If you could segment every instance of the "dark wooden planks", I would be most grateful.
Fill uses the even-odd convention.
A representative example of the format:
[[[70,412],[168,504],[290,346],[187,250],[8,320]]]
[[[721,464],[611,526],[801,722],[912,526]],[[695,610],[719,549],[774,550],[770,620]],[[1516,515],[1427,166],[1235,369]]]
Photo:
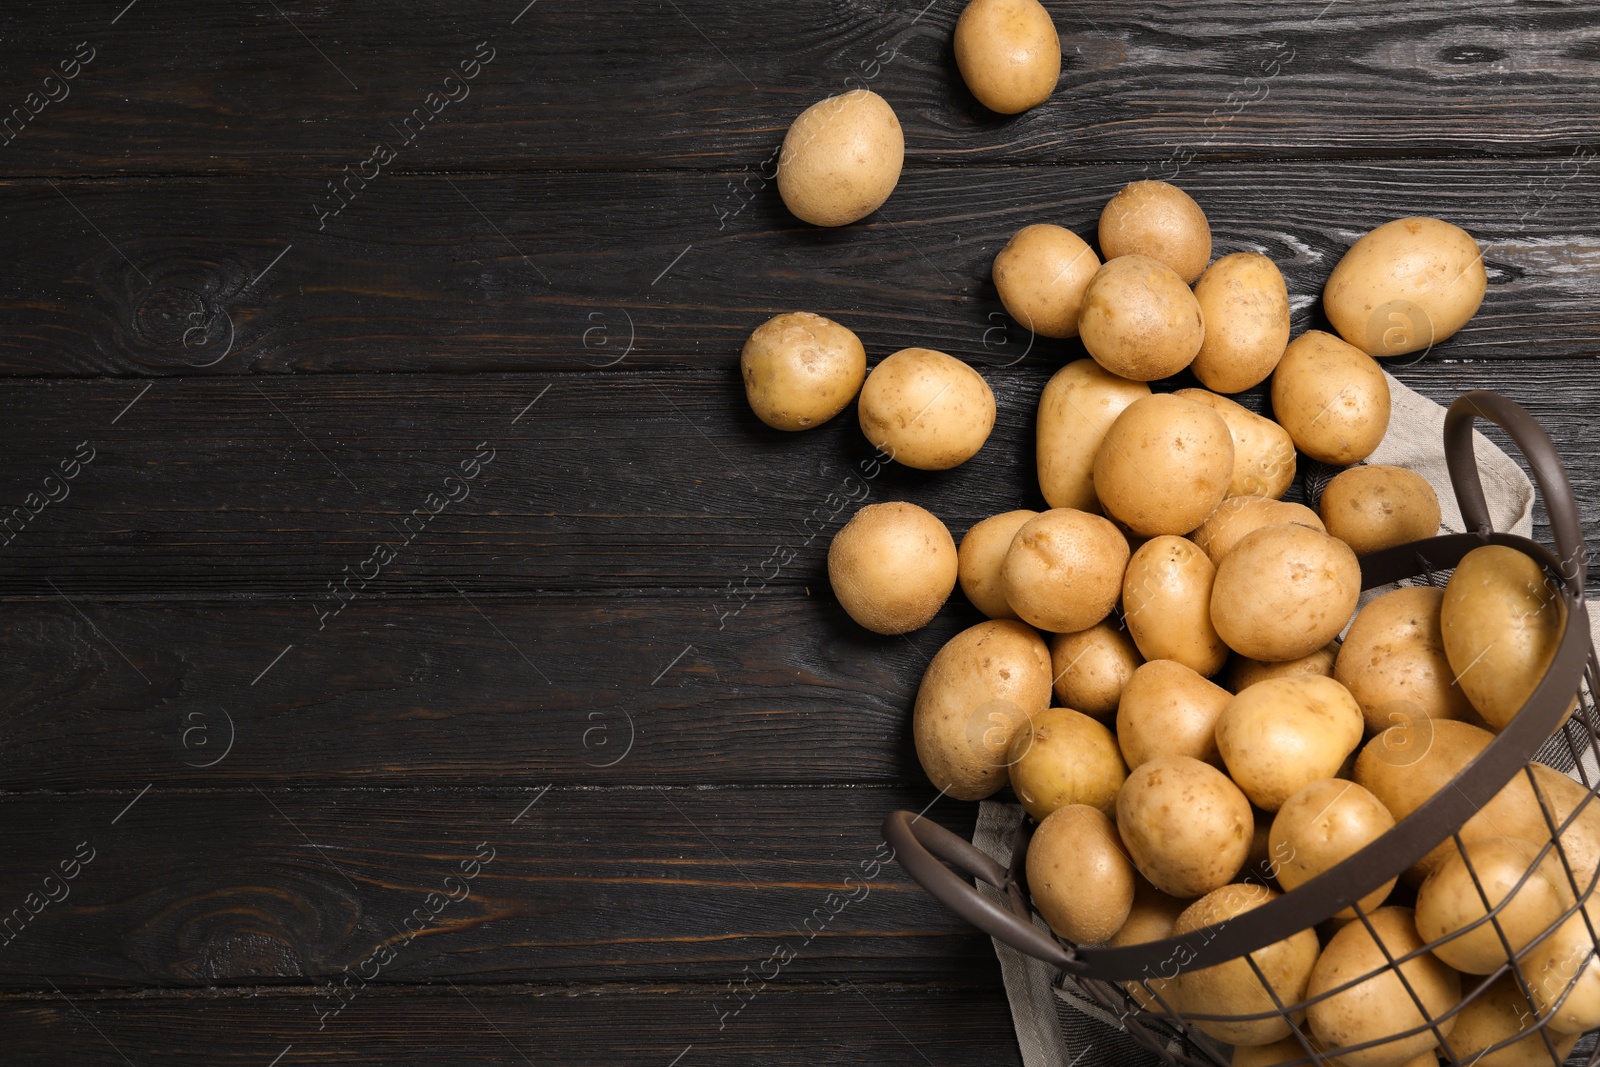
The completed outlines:
[[[394,129],[485,40],[495,55],[459,103],[448,104],[392,165],[404,169],[602,168],[757,163],[775,147],[793,116],[818,98],[868,83],[898,107],[912,161],[1127,159],[1178,165],[1190,155],[1516,152],[1593,142],[1600,133],[1593,4],[1531,5],[1501,0],[1464,11],[1450,0],[1429,0],[1398,11],[1372,0],[1248,0],[1223,6],[1050,0],[1066,58],[1060,87],[1050,104],[1013,119],[978,107],[957,76],[949,42],[960,0],[876,0],[865,4],[660,3],[640,0],[608,5],[602,19],[587,4],[548,0],[519,15],[521,4],[477,3],[396,12],[381,2],[219,5],[197,0],[139,6],[117,18],[126,0],[63,6],[37,0],[8,4],[0,27],[14,76],[4,105],[20,106],[81,40],[97,50],[62,102],[46,106],[0,154],[4,174],[294,172],[316,176],[315,186],[365,159],[376,141],[400,142]]]

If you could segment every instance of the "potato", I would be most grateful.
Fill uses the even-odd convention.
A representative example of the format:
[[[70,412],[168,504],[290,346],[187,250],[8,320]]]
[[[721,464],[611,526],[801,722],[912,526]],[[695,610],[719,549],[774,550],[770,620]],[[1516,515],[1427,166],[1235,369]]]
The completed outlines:
[[[1224,499],[1190,536],[1215,564],[1219,564],[1244,536],[1264,526],[1294,523],[1325,533],[1323,524],[1315,512],[1301,504],[1250,496],[1235,496]]]
[[[1142,180],[1125,185],[1105,206],[1099,220],[1098,237],[1102,252],[1107,260],[1134,255],[1152,258],[1172,269],[1186,286],[1194,284],[1206,269],[1211,253],[1211,233],[1205,213],[1190,196],[1174,186],[1160,181]]]
[[[871,90],[857,89],[824,99],[808,108],[793,121],[785,137],[778,160],[777,183],[781,198],[795,217],[818,226],[842,226],[861,220],[881,206],[895,189],[904,161],[903,131],[891,106]]]
[[[957,65],[968,88],[983,106],[1003,114],[1017,114],[1046,101],[1054,90],[1062,68],[1060,39],[1048,12],[1037,0],[972,0],[961,12],[954,33],[954,48]]]
[[[859,624],[881,634],[904,634],[929,623],[955,586],[958,562],[955,544],[943,522],[923,508],[905,501],[893,501],[862,507],[831,541],[828,553],[829,581],[844,610]]]
[[[974,524],[963,537],[958,548],[958,579],[964,593],[972,604],[990,618],[1017,618],[1005,597],[999,571],[1015,533],[1038,512],[1022,509],[995,515]]]
[[[1353,981],[1357,983],[1310,1004],[1306,1014],[1314,1036],[1345,1067],[1398,1067],[1438,1046],[1437,1031],[1448,1036],[1456,1021],[1455,1016],[1444,1017],[1460,1000],[1460,977],[1430,953],[1423,952],[1392,968],[1385,957],[1399,959],[1421,948],[1410,908],[1383,907],[1368,916],[1376,937],[1360,922],[1348,923],[1335,933],[1316,962],[1306,991],[1312,999]],[[1340,1051],[1347,1047],[1377,1041],[1383,1042],[1358,1051]],[[1418,1009],[1419,1000],[1427,1013]]]
[[[1019,230],[995,258],[991,275],[1007,314],[1034,333],[1049,338],[1070,338],[1078,336],[1078,317],[1087,285],[1100,266],[1100,260],[1088,244],[1070,230],[1050,224],[1034,224]]]
[[[930,781],[958,800],[981,800],[998,791],[1009,781],[1006,754],[1014,734],[1034,715],[1048,709],[1051,681],[1048,649],[1040,636],[1021,622],[992,619],[960,632],[942,647],[926,669],[918,689],[913,716],[913,736],[919,760]]]
[[[1355,764],[1354,780],[1375,795],[1389,810],[1396,820],[1404,819],[1445,786],[1494,739],[1489,732],[1461,722],[1423,718],[1405,721],[1383,730],[1366,743]]]
[[[1544,1038],[1534,1027],[1538,1013],[1530,1004],[1514,976],[1506,974],[1461,1007],[1449,1036],[1450,1048],[1460,1061],[1478,1067],[1560,1067],[1577,1042],[1577,1035],[1560,1033],[1551,1028],[1550,1038],[1557,1056],[1553,1060]],[[1528,1035],[1502,1048],[1487,1053],[1490,1047],[1511,1039],[1521,1033]]]
[[[1293,890],[1344,861],[1394,827],[1396,819],[1373,793],[1350,781],[1330,778],[1311,782],[1284,802],[1273,819],[1269,837],[1271,854],[1277,859],[1277,878],[1285,890]],[[1392,878],[1357,902],[1362,910],[1372,912],[1386,900],[1398,881]],[[1355,908],[1349,906],[1334,914],[1339,919],[1356,919]]]
[[[1124,760],[1130,769],[1164,756],[1185,756],[1220,767],[1222,762],[1215,741],[1217,719],[1232,697],[1229,693],[1184,665],[1168,660],[1152,660],[1136,669],[1123,690],[1116,717],[1117,740]]]
[[[1459,971],[1488,975],[1507,961],[1506,943],[1514,954],[1544,935],[1574,902],[1558,859],[1552,853],[1539,860],[1540,844],[1503,836],[1464,840],[1463,848],[1452,852],[1436,866],[1417,892],[1416,930],[1427,943],[1456,934],[1432,950],[1437,957]],[[1492,921],[1466,929],[1486,916],[1485,897],[1489,907],[1500,909]]]
[[[1174,394],[1202,403],[1216,411],[1227,425],[1234,445],[1234,465],[1227,494],[1231,497],[1264,497],[1276,499],[1282,496],[1294,479],[1297,465],[1294,443],[1282,427],[1227,398],[1203,389],[1179,389]]]
[[[1231,476],[1235,451],[1225,421],[1207,406],[1168,393],[1136,399],[1118,416],[1107,431],[1094,461],[1094,486],[1106,513],[1141,535],[1186,534],[1198,527],[1224,498]]]
[[[1290,677],[1300,675],[1319,675],[1332,678],[1340,646],[1338,641],[1332,641],[1327,645],[1305,656],[1292,660],[1270,663],[1235,655],[1227,670],[1226,687],[1236,693],[1260,681],[1278,677]]]
[[[1049,505],[1099,513],[1101,507],[1093,481],[1094,460],[1106,433],[1119,415],[1133,402],[1152,393],[1144,382],[1134,382],[1109,373],[1089,358],[1069,363],[1054,374],[1044,388],[1039,401],[1036,444],[1038,478],[1042,494]]]
[[[1230,776],[1257,807],[1275,813],[1290,797],[1318,779],[1335,777],[1343,763],[1362,741],[1363,722],[1359,705],[1343,686],[1331,679],[1311,674],[1262,681],[1233,696],[1216,721],[1216,745]]]
[[[1303,999],[1320,948],[1315,931],[1306,928],[1285,939],[1226,962],[1181,973],[1177,978],[1179,1003],[1187,1015],[1246,1015],[1275,1011],[1275,1001],[1291,1005]],[[1277,891],[1254,884],[1231,884],[1213,891],[1187,907],[1174,925],[1174,935],[1182,935],[1229,920],[1281,896]],[[1238,1045],[1260,1045],[1276,1041],[1292,1033],[1291,1021],[1280,1014],[1260,1019],[1223,1020],[1194,1018],[1193,1026],[1218,1040]]]
[[[1126,683],[1143,661],[1131,637],[1110,618],[1085,630],[1052,636],[1050,644],[1055,696],[1061,704],[1102,720],[1116,713]]]
[[[1385,709],[1393,700],[1409,700],[1420,713],[1432,718],[1461,720],[1471,707],[1460,687],[1454,684],[1454,673],[1446,657],[1440,631],[1440,607],[1445,591],[1427,586],[1397,589],[1379,596],[1360,610],[1346,635],[1334,667],[1333,677],[1350,690],[1361,706],[1368,728],[1375,733],[1394,725]]]
[[[1171,936],[1175,922],[1187,905],[1186,901],[1179,900],[1159,891],[1143,877],[1137,877],[1132,905],[1126,922],[1107,943],[1112,948],[1166,939]],[[1147,968],[1144,978],[1121,983],[1123,987],[1139,1005],[1149,1011],[1162,1012],[1174,1006],[1173,980]]]
[[[1290,311],[1286,284],[1275,262],[1263,255],[1249,251],[1225,255],[1207,267],[1193,288],[1206,325],[1204,341],[1190,368],[1207,388],[1218,393],[1239,393],[1260,383],[1272,373],[1290,338]]]
[[[1486,292],[1487,278],[1479,246],[1465,230],[1437,219],[1416,217],[1393,220],[1378,227],[1357,240],[1336,265],[1325,286],[1322,304],[1330,322],[1345,340],[1373,356],[1393,356],[1425,350],[1456,333],[1478,309]]]
[[[870,443],[904,465],[924,470],[944,470],[960,465],[979,451],[993,427],[996,410],[992,389],[972,367],[944,353],[924,348],[908,348],[889,355],[870,372],[861,391],[858,412],[861,428]]]
[[[1104,620],[1116,603],[1129,557],[1127,541],[1107,519],[1074,509],[1060,508],[1047,511],[1027,521],[1016,533],[1001,565],[1001,584],[1006,600],[1019,617],[1033,625],[1052,632],[1077,632]]]
[[[1600,901],[1592,898],[1590,903],[1564,921],[1554,933],[1531,948],[1521,962],[1522,973],[1528,977],[1532,1002],[1540,1016],[1549,1015],[1548,1027],[1554,1034],[1579,1035],[1600,1025],[1600,960],[1590,929],[1600,930],[1600,915],[1595,906]]]
[[[1280,1067],[1294,1063],[1300,1067],[1316,1067],[1316,1062],[1311,1053],[1307,1051],[1300,1038],[1292,1035],[1266,1045],[1241,1045],[1234,1047],[1230,1061],[1231,1067]],[[1432,1059],[1425,1065],[1418,1063],[1417,1067],[1437,1067],[1437,1059]]]
[[[1288,523],[1263,527],[1245,535],[1219,563],[1211,600],[1212,621],[1227,646],[1251,659],[1278,662],[1301,658],[1328,644],[1344,627],[1359,600],[1361,573],[1354,554],[1343,542],[1304,526]]]
[[[1170,756],[1153,759],[1132,770],[1117,797],[1116,814],[1118,829],[1138,870],[1158,889],[1171,896],[1183,898],[1201,896],[1232,881],[1249,855],[1254,821],[1249,801],[1236,785],[1214,767],[1189,757]]]
[[[1461,691],[1495,731],[1505,727],[1536,688],[1553,659],[1566,623],[1566,607],[1555,584],[1532,558],[1508,546],[1488,545],[1470,551],[1457,565],[1446,588],[1439,613],[1444,650]]]
[[[1345,467],[1363,460],[1375,450],[1384,437],[1390,417],[1390,392],[1381,367],[1362,351],[1323,331],[1309,330],[1289,344],[1273,374],[1271,392],[1274,415],[1302,452],[1324,463]]]
[[[1105,725],[1073,709],[1052,708],[1036,714],[1016,731],[1007,752],[1010,782],[1026,812],[1041,820],[1064,805],[1083,804],[1110,814],[1127,773],[1114,736]]]
[[[1404,468],[1375,464],[1354,467],[1335,476],[1324,489],[1319,504],[1320,516],[1329,533],[1345,541],[1360,556],[1386,548],[1434,537],[1439,533],[1441,513],[1437,495],[1431,484],[1418,473]]]
[[[827,318],[804,311],[777,315],[755,329],[741,351],[741,371],[750,407],[763,422],[778,430],[795,431],[814,427],[834,417],[856,397],[865,376],[865,350],[856,335],[847,328]]]
[[[1204,321],[1199,305],[1184,279],[1163,263],[1144,255],[1126,255],[1106,261],[1095,273],[1084,292],[1078,320],[1079,336],[1092,358],[1109,372],[1131,380],[1148,381],[1168,377],[1187,367],[1197,355],[1204,337]]]
[[[1129,559],[1121,586],[1125,623],[1140,652],[1148,660],[1173,660],[1205,677],[1218,672],[1229,654],[1210,619],[1210,600],[1215,568],[1202,550],[1188,539],[1164,534],[1147,541]]]
[[[1044,818],[1029,840],[1026,857],[1026,880],[1034,908],[1056,934],[1078,944],[1100,944],[1116,934],[1127,921],[1134,899],[1136,873],[1112,821],[1098,808],[1074,803],[1060,808]]]

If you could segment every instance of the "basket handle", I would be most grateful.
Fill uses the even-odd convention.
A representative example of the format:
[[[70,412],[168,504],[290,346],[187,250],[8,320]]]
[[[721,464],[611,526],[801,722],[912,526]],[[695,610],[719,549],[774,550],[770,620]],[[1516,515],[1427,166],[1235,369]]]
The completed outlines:
[[[966,840],[938,824],[902,809],[887,815],[882,827],[885,840],[891,845],[901,866],[926,890],[962,918],[997,939],[1026,954],[1061,968],[1081,969],[1075,956],[1031,921],[1031,913],[1020,889],[1001,866]],[[953,872],[946,862],[1002,891],[1011,903],[1010,909],[981,894],[976,887]]]
[[[1561,574],[1575,598],[1582,599],[1587,567],[1582,528],[1573,491],[1555,445],[1545,430],[1524,407],[1503,395],[1477,389],[1460,395],[1448,408],[1444,424],[1444,445],[1448,469],[1462,516],[1468,530],[1484,536],[1493,531],[1473,445],[1472,433],[1475,417],[1483,417],[1503,428],[1527,460],[1549,516]]]

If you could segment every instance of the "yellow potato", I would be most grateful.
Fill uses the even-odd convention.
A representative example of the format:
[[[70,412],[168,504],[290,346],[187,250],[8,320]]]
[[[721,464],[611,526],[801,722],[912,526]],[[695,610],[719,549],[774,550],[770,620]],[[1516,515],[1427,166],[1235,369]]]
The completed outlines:
[[[1373,793],[1350,781],[1330,778],[1312,782],[1291,796],[1279,809],[1270,829],[1270,849],[1277,862],[1277,877],[1284,890],[1292,890],[1339,864],[1393,828],[1396,819]],[[1387,899],[1397,880],[1391,879],[1359,900],[1359,905],[1365,912],[1375,910]],[[1355,908],[1347,907],[1334,914],[1339,919],[1356,919]]]
[[[869,442],[901,464],[923,470],[943,470],[957,466],[978,453],[993,427],[996,413],[993,391],[980,375],[968,365],[944,353],[924,348],[907,348],[892,354],[871,371],[861,391],[858,412],[861,428]]]
[[[931,782],[958,800],[981,800],[1000,790],[1008,781],[1007,751],[1014,735],[1032,716],[1048,708],[1051,684],[1048,648],[1036,632],[1017,621],[992,619],[960,632],[942,647],[925,671],[917,694],[913,718],[914,741],[920,763]]]
[[[864,381],[866,360],[863,345],[851,330],[825,317],[806,312],[779,314],[755,329],[741,351],[741,371],[748,401],[756,415],[766,424],[780,430],[793,431],[811,428],[831,419],[853,400]]]
[[[1290,342],[1272,376],[1271,395],[1275,420],[1287,431],[1298,448],[1312,458],[1337,466],[1348,466],[1367,458],[1383,440],[1390,417],[1390,391],[1382,370],[1366,353],[1325,332],[1310,330]]]
[[[1190,368],[1207,388],[1218,393],[1239,393],[1262,382],[1271,374],[1289,341],[1290,313],[1286,284],[1276,264],[1266,256],[1250,251],[1223,256],[1207,268],[1193,287],[1206,324],[1205,339]]]
[[[1104,436],[1094,463],[1094,486],[1106,513],[1141,535],[1186,534],[1198,527],[1223,499],[1231,477],[1234,449],[1226,424],[1218,414],[1206,406],[1172,394],[1158,394],[1136,400],[1118,416]]]
[[[1038,480],[1042,494],[1049,506],[1095,512],[1102,510],[1093,482],[1094,459],[1106,434],[1117,417],[1134,401],[1151,395],[1149,386],[1110,374],[1089,358],[1069,363],[1054,374],[1044,388],[1039,401],[1036,443]]]
[[[1335,933],[1316,963],[1307,988],[1308,997],[1316,997],[1352,982],[1356,984],[1312,1003],[1306,1013],[1313,1035],[1343,1067],[1398,1067],[1438,1046],[1437,1031],[1448,1036],[1457,1020],[1447,1014],[1460,1000],[1460,977],[1430,953],[1421,953],[1392,968],[1387,958],[1401,959],[1421,948],[1410,908],[1384,907],[1367,917],[1378,935],[1376,939],[1362,922],[1348,923]],[[1358,1051],[1341,1051],[1353,1045],[1382,1042]],[[1412,991],[1427,1011],[1419,1010]]]
[[[1051,338],[1078,337],[1078,318],[1087,284],[1100,267],[1100,260],[1088,244],[1070,230],[1050,224],[1034,224],[1019,230],[995,258],[991,275],[1000,298],[1009,315],[1034,333]]]
[[[1427,942],[1457,934],[1434,949],[1434,954],[1455,969],[1472,974],[1489,974],[1507,961],[1506,942],[1514,954],[1544,935],[1574,901],[1565,874],[1553,853],[1539,860],[1540,844],[1501,836],[1464,840],[1464,849],[1454,851],[1436,866],[1417,892],[1416,931]],[[1490,908],[1500,908],[1492,921],[1465,929],[1486,916],[1485,896]]]
[[[1186,193],[1174,186],[1160,181],[1142,180],[1125,185],[1106,205],[1099,220],[1098,235],[1100,246],[1107,259],[1136,255],[1149,257],[1163,263],[1175,272],[1186,286],[1195,284],[1209,263],[1212,241],[1208,220],[1199,205]]]
[[[1229,497],[1264,497],[1275,499],[1281,497],[1293,480],[1297,467],[1294,443],[1282,427],[1227,398],[1203,389],[1179,389],[1175,394],[1204,404],[1216,411],[1227,425],[1233,442],[1235,459],[1228,492]]]
[[[801,220],[820,226],[841,226],[856,222],[875,211],[886,201],[898,182],[904,159],[904,138],[898,119],[889,104],[871,90],[857,89],[820,101],[808,108],[790,125],[778,158],[777,185],[786,207]]]
[[[1131,769],[1163,756],[1185,756],[1221,767],[1221,760],[1215,741],[1217,719],[1232,697],[1228,692],[1187,667],[1169,660],[1152,660],[1135,670],[1122,692],[1116,719],[1117,740],[1126,765]]]
[[[1593,897],[1583,908],[1565,920],[1555,932],[1532,947],[1521,961],[1521,970],[1528,978],[1533,1004],[1540,1016],[1548,1016],[1548,1028],[1557,1034],[1578,1035],[1600,1026],[1600,963],[1591,929],[1600,930],[1600,910],[1595,907],[1600,901]]]
[[[1292,1035],[1269,1044],[1261,1045],[1240,1045],[1234,1047],[1230,1062],[1232,1067],[1284,1067],[1291,1064],[1303,1067],[1316,1067],[1316,1062],[1299,1037]],[[1437,1059],[1431,1059],[1427,1064],[1418,1063],[1416,1067],[1437,1067]]]
[[[1377,733],[1395,724],[1384,709],[1394,700],[1410,701],[1424,716],[1442,719],[1463,719],[1471,705],[1454,681],[1454,673],[1445,655],[1439,620],[1444,591],[1433,587],[1408,587],[1385,593],[1362,608],[1349,628],[1335,663],[1333,677],[1347,687],[1360,704],[1369,729]]]
[[[1288,523],[1263,527],[1244,536],[1220,561],[1212,593],[1211,616],[1218,633],[1232,650],[1253,659],[1278,662],[1301,658],[1328,644],[1344,627],[1359,600],[1361,574],[1354,554],[1343,542],[1304,526]]]
[[[1021,619],[1048,632],[1074,632],[1086,629],[1106,618],[1117,602],[1123,574],[1129,559],[1128,545],[1122,534],[1106,519],[1076,509],[1052,509],[1028,520],[1015,534],[1001,566],[1001,586],[1007,602]]]
[[[1079,335],[1090,356],[1109,372],[1131,380],[1150,381],[1171,376],[1189,365],[1199,351],[1204,335],[1204,321],[1199,305],[1184,279],[1163,263],[1143,255],[1126,255],[1108,260],[1098,269],[1085,290],[1078,319]]]
[[[1161,892],[1142,877],[1137,877],[1132,906],[1124,924],[1107,943],[1113,948],[1165,939],[1171,936],[1175,922],[1189,903]],[[1149,1011],[1162,1012],[1174,1006],[1173,976],[1163,976],[1160,969],[1147,968],[1143,978],[1122,983],[1123,987],[1139,1005]]]
[[[1486,292],[1487,278],[1480,250],[1471,235],[1457,226],[1433,218],[1416,217],[1391,220],[1363,236],[1343,256],[1326,283],[1322,302],[1329,321],[1345,340],[1373,356],[1392,356],[1422,351],[1458,332],[1478,309]]]
[[[1121,586],[1125,623],[1142,656],[1148,660],[1173,660],[1205,677],[1217,673],[1229,654],[1210,619],[1210,600],[1215,568],[1202,550],[1189,540],[1163,534],[1144,543],[1129,559]]]
[[[1303,657],[1288,661],[1268,663],[1235,655],[1227,670],[1226,687],[1236,694],[1257,682],[1271,678],[1304,675],[1320,675],[1326,677],[1333,677],[1335,663],[1340,647],[1338,640],[1331,643]]]
[[[1294,523],[1325,533],[1322,522],[1314,511],[1300,504],[1252,496],[1234,496],[1224,499],[1190,536],[1215,564],[1219,564],[1244,536],[1264,526]]]
[[[1230,776],[1257,807],[1275,813],[1290,797],[1318,779],[1335,777],[1343,763],[1362,741],[1363,722],[1359,705],[1344,687],[1332,679],[1311,675],[1264,680],[1233,696],[1216,721],[1216,745]]]
[[[956,582],[958,560],[955,544],[944,524],[925,509],[901,500],[863,506],[831,541],[828,554],[829,581],[844,610],[859,624],[882,635],[906,633],[926,625],[944,604]]]
[[[963,591],[971,603],[990,618],[1017,618],[1015,612],[1006,601],[1000,575],[1001,567],[1015,533],[1030,519],[1039,513],[1023,508],[996,515],[974,524],[963,537],[958,548],[958,579]]]
[[[1075,803],[1058,809],[1044,818],[1029,840],[1026,857],[1026,881],[1034,908],[1057,935],[1079,944],[1096,944],[1106,941],[1125,925],[1133,905],[1137,875],[1113,823],[1100,809]]]
[[[1062,67],[1060,39],[1048,12],[1037,0],[971,0],[959,17],[954,33],[954,49],[958,69],[971,92],[985,107],[1003,114],[1016,114],[1042,103],[1053,93]]]
[[[1566,622],[1566,607],[1557,585],[1530,557],[1508,546],[1488,545],[1470,551],[1458,564],[1446,588],[1439,613],[1444,650],[1459,686],[1486,722],[1495,730],[1503,729],[1531,695],[1553,659]]]
[[[1557,1056],[1553,1060],[1543,1037],[1536,1028],[1537,1015],[1513,975],[1506,974],[1462,1006],[1449,1037],[1450,1048],[1460,1061],[1478,1067],[1560,1067],[1577,1042],[1577,1035],[1560,1033],[1551,1028],[1550,1037]],[[1495,1051],[1486,1051],[1493,1046],[1509,1040],[1519,1034],[1527,1034],[1523,1038]]]
[[[1387,465],[1361,465],[1345,471],[1334,477],[1323,490],[1319,505],[1320,515],[1329,533],[1345,541],[1359,556],[1390,547],[1430,538],[1439,533],[1441,512],[1436,492],[1428,481],[1415,471]]]
[[[1061,704],[1102,720],[1115,714],[1126,684],[1143,661],[1131,637],[1110,618],[1085,630],[1052,636],[1050,643],[1055,695]]]
[[[1073,709],[1053,708],[1036,714],[1014,734],[1007,753],[1010,782],[1025,810],[1037,820],[1066,805],[1083,804],[1110,814],[1127,773],[1114,736],[1105,725]]]
[[[1249,801],[1234,783],[1214,767],[1185,756],[1171,756],[1152,759],[1131,771],[1116,799],[1117,827],[1137,868],[1157,889],[1174,897],[1197,897],[1231,882],[1249,855],[1254,821]]]

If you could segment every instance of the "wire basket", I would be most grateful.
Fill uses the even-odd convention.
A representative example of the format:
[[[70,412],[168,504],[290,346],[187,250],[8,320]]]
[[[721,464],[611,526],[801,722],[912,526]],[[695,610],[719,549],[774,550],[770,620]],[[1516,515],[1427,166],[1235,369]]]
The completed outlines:
[[[1584,907],[1595,887],[1596,871],[1574,862],[1567,847],[1600,782],[1600,721],[1594,700],[1600,684],[1584,600],[1585,552],[1576,502],[1552,440],[1524,408],[1497,394],[1475,390],[1459,397],[1448,410],[1443,437],[1450,478],[1468,532],[1440,536],[1370,554],[1360,559],[1363,590],[1419,579],[1437,583],[1469,552],[1488,543],[1518,549],[1540,565],[1567,610],[1564,631],[1547,672],[1517,715],[1453,780],[1380,837],[1321,875],[1231,919],[1157,941],[1113,947],[1072,944],[1034,923],[1023,876],[1030,822],[1019,828],[1009,871],[944,827],[901,810],[885,819],[884,833],[907,873],[956,913],[994,937],[1059,969],[1057,982],[1110,1013],[1134,1040],[1167,1063],[1196,1067],[1234,1067],[1225,1036],[1238,1024],[1271,1020],[1292,1044],[1252,1063],[1285,1067],[1335,1061],[1342,1067],[1389,1067],[1398,1041],[1427,1034],[1436,1043],[1432,1053],[1453,1067],[1505,1067],[1564,1062],[1577,1040],[1565,1010],[1571,997],[1600,997],[1600,961],[1589,942],[1600,943],[1600,896],[1592,918]],[[1359,902],[1448,841],[1453,842],[1488,913],[1467,929],[1492,928],[1509,959],[1488,975],[1461,975],[1461,999],[1446,1010],[1429,1006],[1412,980],[1419,959],[1465,931],[1459,930],[1396,956]],[[1537,796],[1548,835],[1542,850],[1496,908],[1472,864],[1460,833],[1468,820],[1520,775]],[[1262,971],[1259,951],[1309,929],[1329,930],[1335,915],[1349,908],[1383,957],[1375,966],[1315,995],[1286,1004]],[[1493,531],[1473,449],[1473,422],[1481,416],[1503,428],[1528,461],[1550,517],[1555,551],[1522,537]],[[1381,1039],[1321,1046],[1305,1020],[1314,1006],[1374,980],[1416,1009],[1417,1026],[1384,1032]],[[1183,1010],[1173,1002],[1172,977],[1243,958],[1271,1004],[1254,1014],[1216,1015]],[[1574,903],[1530,943],[1515,951],[1501,920],[1526,881],[1541,870],[1565,881]],[[1485,1047],[1457,1048],[1449,1039],[1460,1012],[1481,998],[1504,995],[1507,976],[1529,1006],[1543,1004],[1542,1010],[1520,1015],[1521,1030]],[[1587,954],[1573,960],[1565,986],[1543,979],[1543,1001],[1533,996],[1529,954],[1569,920],[1582,924]],[[1557,805],[1529,761],[1564,772],[1585,787],[1575,805]],[[980,892],[945,863],[998,889],[1004,902]],[[1431,721],[1407,723],[1411,742],[1427,745]],[[1600,1063],[1600,1046],[1577,1062]],[[1405,1067],[1434,1062],[1426,1052]]]

